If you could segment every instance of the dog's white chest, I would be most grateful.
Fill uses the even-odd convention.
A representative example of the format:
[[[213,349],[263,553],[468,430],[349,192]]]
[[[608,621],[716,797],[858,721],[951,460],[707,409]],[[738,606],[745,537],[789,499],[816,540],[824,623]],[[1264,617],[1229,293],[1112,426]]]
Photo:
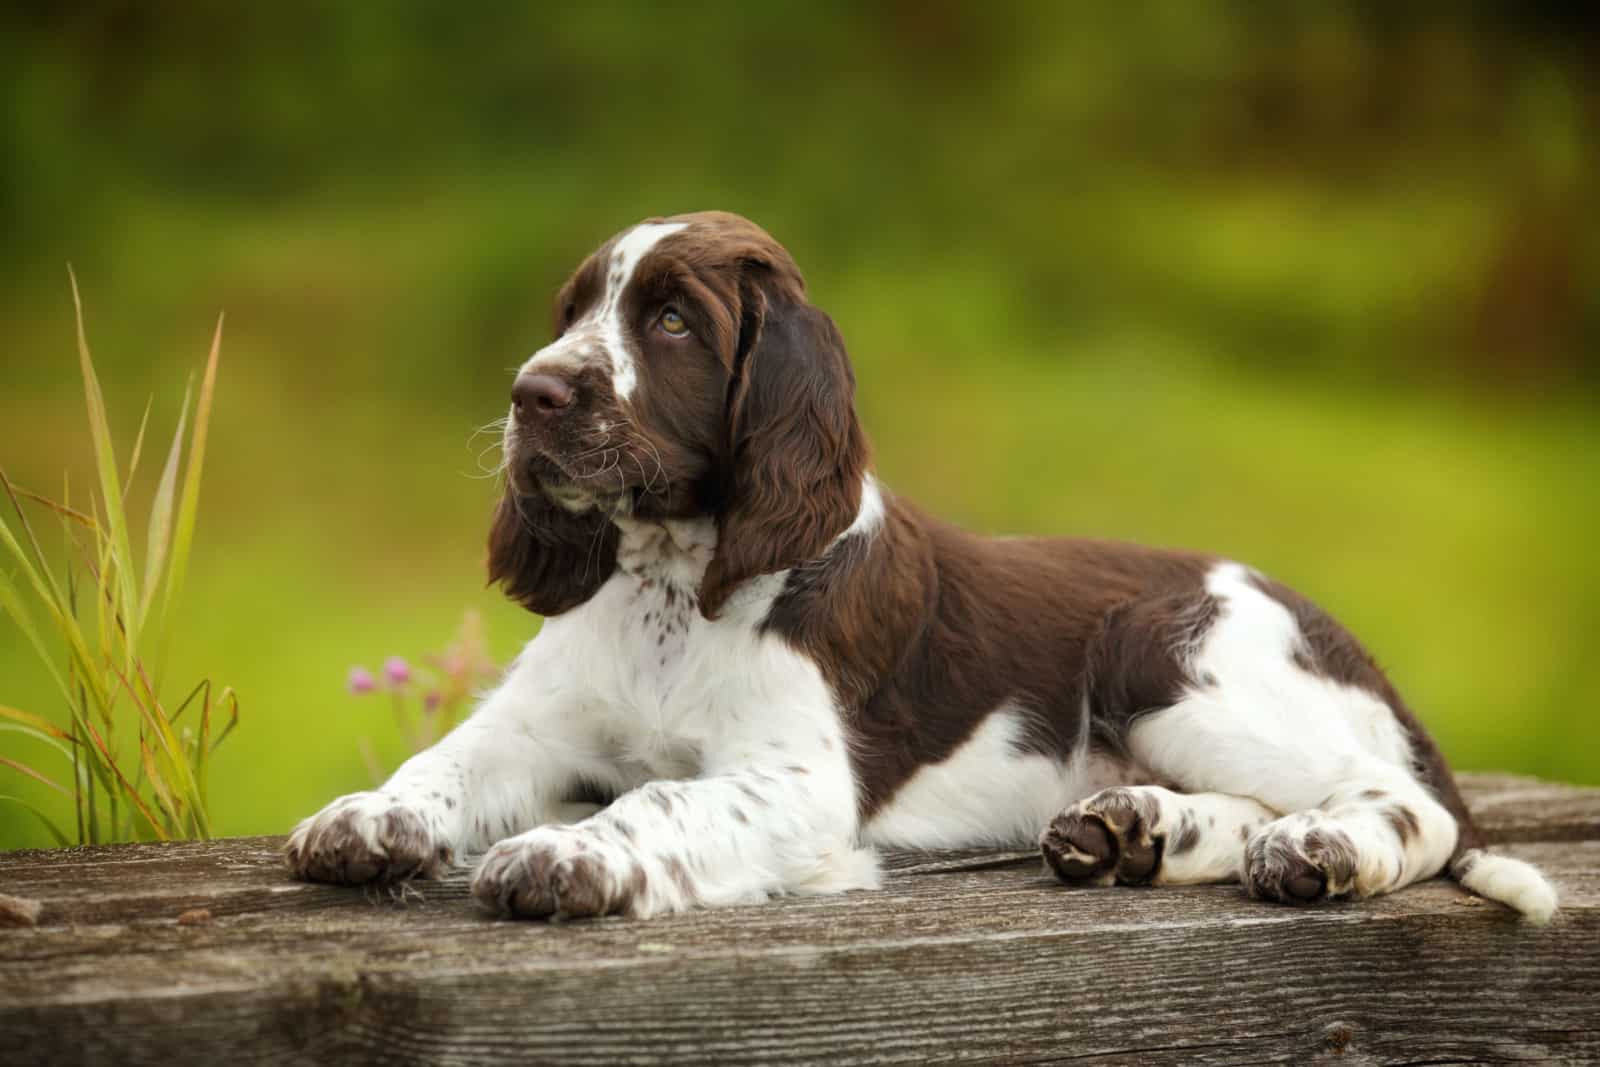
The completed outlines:
[[[665,576],[637,579],[625,593],[626,606],[619,619],[619,640],[624,660],[631,669],[632,680],[637,690],[655,693],[659,700],[669,703],[681,676],[690,666],[696,646],[703,643],[704,622],[698,611],[694,589]]]
[[[658,524],[623,523],[617,570],[594,598],[580,610],[551,621],[564,654],[580,661],[583,685],[609,748],[624,760],[648,768],[652,777],[680,777],[696,773],[692,754],[725,745],[730,735],[750,733],[759,721],[768,722],[757,733],[786,733],[803,719],[773,711],[799,700],[831,721],[832,703],[817,665],[787,648],[778,636],[763,633],[760,624],[786,581],[783,573],[761,576],[738,590],[714,621],[702,616],[696,593],[715,548],[716,528],[708,521]],[[816,729],[805,743],[817,744]]]
[[[708,520],[654,523],[622,522],[617,571],[598,597],[598,611],[589,614],[594,630],[591,641],[611,652],[605,698],[627,713],[625,717],[664,739],[681,727],[707,696],[706,682],[717,665],[709,662],[719,646],[711,632],[716,627],[701,616],[696,593],[716,546],[716,527]]]

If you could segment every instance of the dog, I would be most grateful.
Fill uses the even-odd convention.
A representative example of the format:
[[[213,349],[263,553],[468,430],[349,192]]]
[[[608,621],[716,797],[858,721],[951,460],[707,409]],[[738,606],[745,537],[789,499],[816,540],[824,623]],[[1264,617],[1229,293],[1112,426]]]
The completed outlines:
[[[1554,888],[1528,863],[1486,852],[1440,751],[1357,640],[1308,600],[1240,563],[1212,556],[1091,540],[975,537],[927,515],[877,481],[854,405],[854,375],[834,322],[811,303],[793,257],[758,225],[724,212],[650,219],[609,239],[566,282],[555,299],[555,338],[519,368],[504,433],[504,483],[488,542],[489,579],[546,621],[473,715],[433,747],[408,759],[382,788],[341,797],[297,826],[284,849],[293,876],[337,884],[397,884],[478,856],[472,895],[495,914],[532,918],[655,914],[876,886],[876,849],[1036,845],[1062,882],[1093,885],[1242,883],[1252,897],[1293,905],[1384,894],[1446,871],[1468,889],[1545,923],[1557,907]]]

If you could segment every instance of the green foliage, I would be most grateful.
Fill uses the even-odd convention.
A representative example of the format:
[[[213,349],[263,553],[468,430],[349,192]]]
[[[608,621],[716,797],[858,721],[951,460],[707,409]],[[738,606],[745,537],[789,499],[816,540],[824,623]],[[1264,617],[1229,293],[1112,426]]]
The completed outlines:
[[[67,491],[59,503],[15,486],[0,468],[0,482],[15,514],[15,525],[0,516],[0,542],[21,582],[0,561],[0,605],[25,637],[53,682],[68,725],[64,728],[36,714],[0,705],[0,727],[44,744],[70,764],[70,787],[19,760],[0,756],[0,763],[72,800],[77,843],[211,836],[206,797],[209,758],[238,721],[238,702],[230,689],[213,697],[211,683],[203,680],[175,705],[161,700],[167,646],[173,631],[173,607],[182,589],[195,526],[223,323],[219,318],[200,390],[180,503],[177,490],[191,397],[187,393],[150,510],[142,574],[129,531],[126,490],[136,475],[148,418],[148,407],[124,476],[117,460],[104,399],[86,338],[75,276],[73,290],[81,373],[99,485],[87,513],[73,509]],[[24,499],[49,510],[60,523],[66,552],[58,570],[48,559],[24,507]],[[69,838],[51,817],[22,797],[4,797],[34,814],[59,844]],[[62,649],[50,647],[35,611],[42,608]],[[213,711],[228,715],[213,737]],[[186,724],[179,721],[192,705],[199,705]],[[135,737],[124,744],[121,736],[131,728]]]

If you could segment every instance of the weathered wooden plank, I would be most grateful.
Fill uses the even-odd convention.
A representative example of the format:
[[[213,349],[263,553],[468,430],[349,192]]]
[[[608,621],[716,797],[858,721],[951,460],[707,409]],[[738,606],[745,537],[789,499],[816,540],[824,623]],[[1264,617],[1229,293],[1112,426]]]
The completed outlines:
[[[1365,904],[1296,911],[1248,902],[1235,886],[1171,890],[1066,890],[1044,876],[1031,855],[985,853],[896,856],[884,890],[635,922],[615,919],[559,926],[499,922],[477,915],[466,898],[465,874],[424,886],[422,900],[369,902],[355,892],[286,882],[277,866],[275,837],[179,846],[16,853],[0,857],[0,890],[42,901],[39,928],[0,932],[0,1061],[9,1062],[299,1061],[476,1062],[492,1059],[565,1063],[657,1062],[690,1058],[762,1063],[824,1058],[843,1063],[1103,1057],[1151,1062],[1507,1060],[1600,1060],[1600,793],[1499,778],[1470,781],[1472,800],[1496,835],[1522,839],[1504,850],[1544,865],[1564,888],[1564,909],[1555,926],[1538,931],[1440,881]],[[180,925],[178,915],[205,907],[211,921]],[[1557,831],[1540,820],[1545,806],[1558,814]]]
[[[1475,820],[1490,842],[1593,840],[1600,837],[1600,811],[1595,802],[1596,790],[1508,775],[1463,775],[1464,791]]]
[[[117,921],[174,916],[186,910],[206,908],[218,916],[253,911],[301,911],[349,903],[347,891],[295,883],[277,877],[277,852],[282,838],[266,837],[175,845],[0,852],[0,892],[46,899],[42,923]],[[1490,841],[1600,840],[1600,791],[1509,776],[1468,776],[1462,779],[1470,806]],[[1033,852],[974,852],[908,853],[886,858],[887,869],[919,872],[1036,863]],[[426,887],[428,896],[465,900],[465,891],[458,881]]]
[[[851,949],[866,943],[1002,940],[1041,931],[1084,938],[1111,928],[1181,930],[1243,926],[1270,930],[1309,923],[1390,922],[1472,911],[1484,922],[1515,925],[1508,914],[1441,881],[1381,900],[1298,912],[1251,902],[1232,887],[1102,891],[1062,889],[1033,867],[893,879],[878,893],[778,901],[760,907],[703,912],[644,923],[615,920],[558,925],[502,923],[482,916],[463,902],[464,880],[453,877],[445,892],[402,905],[326,888],[338,903],[284,921],[283,914],[263,913],[220,917],[198,927],[178,924],[173,913],[152,921],[44,927],[9,941],[0,976],[22,978],[19,968],[41,964],[18,989],[16,1003],[133,994],[170,978],[173,960],[183,954],[186,978],[227,983],[242,974],[250,978],[304,970],[308,942],[322,961],[344,954],[375,971],[403,970],[429,963],[461,970],[569,972],[593,965],[632,965],[671,955],[678,960]],[[1575,844],[1514,846],[1507,850],[1544,864],[1563,884],[1568,914],[1592,909],[1600,892],[1600,841]]]

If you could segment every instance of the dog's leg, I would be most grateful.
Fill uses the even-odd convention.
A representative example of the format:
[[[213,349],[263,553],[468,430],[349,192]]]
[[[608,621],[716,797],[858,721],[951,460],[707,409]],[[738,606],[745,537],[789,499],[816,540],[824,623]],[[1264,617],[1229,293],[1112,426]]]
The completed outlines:
[[[1176,885],[1236,881],[1242,875],[1246,843],[1255,832],[1278,817],[1278,813],[1249,798],[1216,793],[1182,794],[1155,785],[1107,788],[1075,804],[1052,822],[1039,839],[1047,864],[1063,882],[1102,885]]]
[[[541,638],[531,644],[502,683],[467,720],[429,749],[410,757],[380,789],[342,796],[296,826],[284,849],[290,872],[303,879],[344,884],[403,881],[413,877],[434,877],[460,857],[485,850],[495,840],[564,815],[563,801],[579,779],[620,788],[614,768],[598,757],[594,738],[587,736],[577,694],[563,690],[562,679],[569,678],[557,649]]]
[[[485,908],[502,915],[532,917],[626,914],[638,917],[690,908],[762,901],[775,893],[819,893],[874,886],[878,876],[874,855],[856,843],[856,797],[842,738],[832,709],[790,709],[778,705],[742,720],[755,729],[778,731],[778,736],[710,744],[702,778],[653,782],[619,796],[607,809],[572,827],[539,827],[494,845],[474,877],[473,894]]]
[[[1342,683],[1318,673],[1305,654],[1304,638],[1294,615],[1238,566],[1224,565],[1207,577],[1207,594],[1216,601],[1216,619],[1198,643],[1187,666],[1196,683],[1174,706],[1136,719],[1126,738],[1136,760],[1183,790],[1225,792],[1249,797],[1284,816],[1257,829],[1244,846],[1243,880],[1253,895],[1297,904],[1346,895],[1360,897],[1387,892],[1440,873],[1455,848],[1459,830],[1454,818],[1414,774],[1410,737],[1375,689]]]
[[[1386,892],[1440,873],[1454,849],[1458,831],[1454,818],[1406,768],[1362,752],[1358,746],[1308,745],[1272,729],[1253,730],[1248,723],[1284,713],[1224,687],[1218,694],[1194,697],[1144,719],[1132,730],[1132,746],[1139,759],[1164,778],[1186,789],[1247,791],[1260,812],[1288,813],[1267,822],[1259,816],[1232,825],[1230,833],[1202,840],[1234,855],[1217,866],[1218,881],[1241,878],[1254,896],[1301,904],[1339,896],[1363,897]],[[1206,880],[1181,878],[1163,866],[1155,881]],[[1240,825],[1251,825],[1247,841],[1239,838]]]
[[[1251,837],[1246,849],[1244,882],[1253,896],[1289,903],[1312,903],[1332,897],[1363,897],[1389,892],[1441,872],[1458,839],[1455,821],[1417,782],[1376,773],[1341,786],[1317,807],[1276,820]]]
[[[574,826],[543,826],[500,842],[489,851],[473,880],[473,893],[483,906],[502,915],[538,918],[551,916],[582,917],[619,913],[640,917],[697,907],[759,902],[779,892],[819,893],[874,886],[877,879],[874,855],[856,846],[840,812],[818,798],[816,778],[791,768],[749,769],[690,781],[655,782],[622,795],[602,813]]]

